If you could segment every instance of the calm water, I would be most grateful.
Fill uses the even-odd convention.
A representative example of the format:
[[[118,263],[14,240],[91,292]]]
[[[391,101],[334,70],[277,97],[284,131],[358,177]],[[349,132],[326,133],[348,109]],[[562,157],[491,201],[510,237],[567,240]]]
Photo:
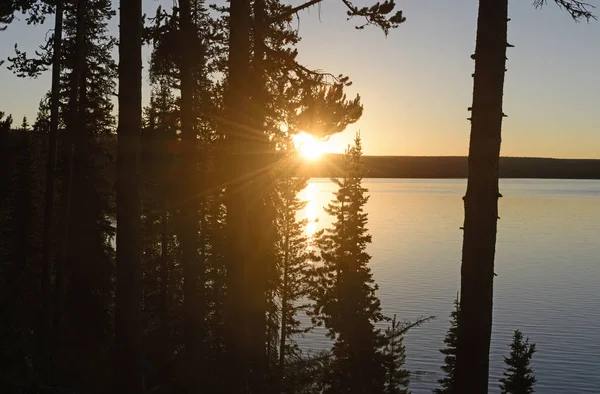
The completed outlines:
[[[498,234],[494,299],[494,321],[491,356],[491,393],[499,393],[497,381],[502,374],[503,364],[502,355],[507,354],[513,330],[519,328],[538,345],[533,364],[538,381],[536,392],[545,394],[600,393],[600,226],[600,181],[507,179],[501,181],[500,217]],[[439,351],[449,324],[448,317],[458,290],[462,240],[463,207],[462,200],[466,186],[466,180],[437,180],[371,179],[364,182],[371,196],[366,208],[369,215],[369,228],[374,240],[368,251],[373,256],[371,266],[385,313],[403,319],[414,320],[421,316],[435,315],[437,319],[409,332],[405,340],[407,351],[407,368],[414,372],[410,388],[414,394],[431,393],[441,375],[439,367],[444,360]],[[314,222],[308,224],[307,232],[311,233],[331,222],[322,209],[332,197],[334,185],[326,180],[314,179],[302,195],[308,202],[304,214]],[[301,341],[302,347],[315,349],[327,347],[328,343],[322,332],[313,332]]]

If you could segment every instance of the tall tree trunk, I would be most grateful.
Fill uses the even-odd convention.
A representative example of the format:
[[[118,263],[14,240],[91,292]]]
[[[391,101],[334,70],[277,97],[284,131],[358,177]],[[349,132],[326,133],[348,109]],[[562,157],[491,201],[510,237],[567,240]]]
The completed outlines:
[[[84,29],[87,0],[78,0],[77,5],[77,20],[75,45],[73,53],[73,68],[70,77],[68,111],[66,121],[66,129],[63,142],[64,168],[64,176],[61,194],[59,242],[55,267],[54,328],[56,335],[55,341],[60,348],[60,332],[64,311],[65,277],[65,271],[68,252],[70,211],[72,188],[74,147],[74,141],[76,133],[85,133],[83,118],[83,105],[80,101],[82,86],[82,81],[85,77],[83,70],[85,66],[85,60]]]
[[[50,129],[48,141],[48,150],[46,174],[46,182],[44,216],[42,263],[41,292],[41,307],[39,332],[40,350],[41,361],[44,369],[47,367],[48,347],[50,343],[49,337],[51,333],[52,313],[51,283],[52,239],[54,216],[54,198],[55,176],[57,149],[59,114],[60,72],[61,68],[62,32],[63,22],[63,0],[56,0],[55,27],[54,31],[51,100],[51,114]]]
[[[225,141],[227,152],[227,192],[226,200],[227,216],[227,239],[228,243],[226,252],[227,288],[227,295],[225,311],[226,368],[227,372],[224,391],[231,394],[245,393],[247,386],[247,365],[248,343],[245,338],[246,326],[245,271],[248,259],[248,207],[247,160],[248,130],[244,126],[249,124],[249,94],[248,77],[250,73],[249,43],[250,29],[250,0],[231,0],[230,4],[229,39],[230,43],[228,63],[229,67],[228,90],[225,99]]]
[[[248,303],[247,313],[248,341],[250,348],[250,393],[264,393],[266,389],[266,319],[267,267],[270,258],[271,226],[268,199],[271,187],[270,183],[270,173],[267,161],[268,141],[264,132],[266,107],[264,50],[265,40],[265,23],[266,13],[264,0],[255,0],[253,6],[253,45],[251,103],[251,109],[249,116],[251,127],[248,134],[248,170],[249,216],[248,221],[253,224],[260,230],[249,233],[250,238],[248,254],[245,270],[246,291]]]
[[[141,260],[140,217],[140,141],[142,112],[141,97],[142,66],[141,55],[141,47],[142,17],[141,0],[120,0],[119,85],[118,99],[119,103],[119,118],[117,148],[116,202],[117,206],[116,267],[115,334],[115,392],[121,394],[138,394],[143,392],[142,359],[141,294],[140,265]]]
[[[499,189],[498,185],[499,173],[498,168],[501,142],[502,106],[507,44],[507,21],[508,5],[507,0],[480,0],[479,5],[475,59],[475,66],[467,190],[464,198],[465,216],[461,280],[460,311],[456,367],[456,388],[458,393],[486,394],[488,390],[489,358],[492,318],[494,263],[497,226]]]
[[[199,270],[204,268],[199,266],[198,251],[198,213],[196,196],[194,192],[197,188],[197,136],[195,131],[193,106],[194,98],[193,57],[198,53],[192,50],[187,50],[181,54],[180,72],[181,76],[181,119],[183,150],[184,154],[180,190],[181,195],[180,208],[182,258],[184,281],[184,339],[186,355],[186,387],[188,392],[193,393],[200,391],[200,375],[204,369],[201,363],[199,347],[203,337],[201,323],[204,317],[204,312],[200,309],[203,301],[199,298],[205,293],[198,288],[204,287],[204,283],[198,283]],[[180,0],[180,23],[182,36],[185,42],[192,43],[197,41],[193,30],[190,0]]]

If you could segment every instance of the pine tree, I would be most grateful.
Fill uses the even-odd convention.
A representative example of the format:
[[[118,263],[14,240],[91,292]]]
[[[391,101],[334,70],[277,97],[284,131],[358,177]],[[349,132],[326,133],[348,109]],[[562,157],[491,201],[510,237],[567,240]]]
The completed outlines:
[[[111,336],[111,311],[114,271],[114,251],[109,241],[114,235],[114,229],[109,218],[112,214],[112,190],[104,171],[112,159],[100,140],[114,131],[115,123],[112,99],[115,92],[116,65],[111,55],[116,42],[108,33],[108,22],[115,15],[110,0],[82,0],[64,3],[64,12],[56,13],[65,19],[59,23],[63,31],[59,37],[59,31],[48,39],[36,58],[31,59],[17,49],[10,68],[20,76],[36,76],[45,71],[53,56],[60,56],[60,67],[53,66],[53,80],[58,79],[58,91],[53,88],[50,115],[50,143],[47,173],[46,222],[43,271],[44,305],[53,299],[49,296],[51,245],[57,244],[54,321],[55,331],[72,330],[61,334],[70,343],[57,345],[71,358],[89,360],[99,357],[106,359],[110,355],[106,350]],[[52,231],[52,207],[54,187],[55,138],[57,127],[62,132],[61,157],[57,164],[60,169],[56,184],[61,185],[59,231]],[[79,380],[92,375],[84,371],[97,367],[97,362],[66,363],[70,365],[68,375],[82,387],[98,384]],[[47,238],[51,233],[58,234],[56,241]],[[78,352],[89,355],[93,353],[95,357],[77,356]],[[43,123],[37,122],[37,129],[43,129]],[[44,315],[44,325],[50,319]],[[45,336],[50,330],[42,329]],[[49,341],[42,338],[42,344]],[[46,304],[44,310],[51,309]]]
[[[444,355],[444,364],[441,368],[446,375],[442,378],[437,381],[442,387],[434,390],[434,394],[455,394],[455,374],[456,352],[457,341],[458,321],[458,316],[460,309],[458,298],[454,301],[454,309],[450,315],[450,327],[447,332],[444,342],[447,346],[439,351]]]
[[[112,56],[117,40],[109,34],[108,24],[115,14],[110,0],[82,0],[77,2],[66,4],[65,11],[63,53],[63,71],[61,75],[61,91],[63,110],[63,114],[68,114],[69,99],[71,92],[71,79],[77,67],[81,68],[80,75],[81,80],[79,84],[81,92],[75,96],[83,113],[83,124],[79,125],[80,130],[75,130],[76,135],[101,136],[115,131],[115,117],[113,112],[114,105],[112,99],[116,92],[117,66]],[[77,44],[78,24],[78,10],[83,11],[83,41],[82,45]],[[78,50],[83,52],[83,64],[78,66]]]
[[[30,131],[30,126],[29,124],[26,116],[24,116],[21,123],[20,130],[25,131]]]
[[[4,116],[4,112],[0,112],[0,130],[4,132],[6,132],[10,131],[12,126],[13,120],[12,114],[9,114],[5,119]]]
[[[65,374],[71,386],[81,388],[110,383],[102,377],[109,374],[108,364],[110,343],[112,339],[112,312],[115,253],[110,242],[116,232],[110,218],[114,217],[113,192],[105,170],[112,159],[102,139],[114,132],[115,124],[112,99],[115,92],[116,65],[111,55],[116,41],[108,32],[108,23],[115,13],[109,0],[81,0],[65,4],[65,10],[61,81],[61,100],[62,154],[59,162],[61,191],[56,276],[55,327],[64,341],[60,345],[67,370]],[[106,360],[102,373],[92,374],[87,371],[98,368],[97,361],[72,363],[73,359],[88,360]],[[85,359],[84,354],[94,355]],[[89,381],[90,376],[97,380]]]
[[[334,340],[332,368],[327,379],[326,393],[337,393],[341,392],[358,393],[384,392],[385,383],[385,358],[380,349],[384,343],[383,335],[374,325],[384,320],[381,310],[380,302],[375,293],[377,286],[374,282],[368,264],[370,256],[365,250],[371,239],[366,227],[367,215],[364,211],[364,206],[368,200],[367,191],[362,185],[363,172],[361,158],[362,152],[360,138],[357,134],[354,146],[350,147],[344,157],[342,179],[331,179],[339,188],[335,194],[335,198],[324,210],[335,219],[332,227],[328,229],[317,242],[323,263],[318,269],[318,283],[315,289],[315,316],[318,324],[324,324],[328,331],[328,336]]]
[[[40,100],[38,107],[38,111],[36,115],[36,119],[32,127],[33,131],[37,133],[44,134],[48,134],[50,130],[50,110],[48,101],[46,96]]]
[[[400,322],[396,320],[395,314],[389,327],[385,329],[383,353],[386,358],[385,363],[386,377],[384,394],[411,394],[408,390],[410,375],[409,371],[403,368],[405,361],[405,347],[403,343],[403,336],[407,328],[402,326]]]
[[[524,339],[522,333],[517,329],[513,335],[513,341],[510,346],[511,350],[509,357],[504,357],[504,361],[507,366],[504,373],[504,377],[500,379],[501,384],[500,386],[502,394],[530,394],[534,392],[534,386],[536,382],[532,367],[530,365],[531,360],[536,350],[535,344],[529,344],[529,338]]]

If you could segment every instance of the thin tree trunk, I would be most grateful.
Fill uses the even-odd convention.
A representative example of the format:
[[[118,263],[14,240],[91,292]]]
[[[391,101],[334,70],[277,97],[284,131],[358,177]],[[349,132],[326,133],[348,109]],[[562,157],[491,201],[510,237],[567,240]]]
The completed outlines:
[[[54,194],[59,115],[59,104],[60,82],[63,14],[63,0],[56,0],[56,7],[53,51],[51,106],[51,117],[48,144],[48,151],[46,173],[46,182],[44,216],[43,241],[42,261],[40,326],[39,330],[40,352],[43,366],[45,370],[49,349],[52,319],[51,277],[52,239],[54,216]]]
[[[141,103],[141,88],[142,74],[141,47],[142,17],[141,0],[121,0],[120,5],[119,86],[119,119],[117,149],[117,176],[116,193],[117,215],[116,258],[115,342],[115,392],[121,394],[139,394],[143,392],[142,357],[141,296],[140,263],[141,259],[140,218],[140,143],[142,108]]]
[[[195,82],[193,78],[192,59],[197,53],[191,50],[182,53],[180,66],[181,82],[181,117],[182,137],[184,150],[183,171],[179,190],[181,194],[180,207],[182,259],[184,280],[184,339],[186,355],[186,388],[188,392],[195,393],[199,391],[200,374],[204,371],[201,363],[199,347],[203,336],[201,322],[204,317],[203,312],[200,308],[203,291],[199,291],[199,286],[205,286],[198,283],[198,272],[204,267],[199,267],[198,250],[198,237],[197,232],[198,218],[197,201],[193,191],[197,189],[197,137],[195,133],[193,107]],[[185,41],[191,43],[195,42],[192,21],[190,0],[180,0],[180,23],[182,36]]]
[[[467,191],[464,199],[465,213],[461,285],[459,325],[456,367],[456,388],[458,393],[486,394],[488,390],[489,358],[492,318],[494,263],[498,212],[498,169],[501,139],[502,105],[507,43],[507,0],[480,0],[475,55],[475,65]]]
[[[160,316],[161,354],[161,367],[162,371],[160,375],[166,379],[169,367],[171,357],[170,353],[169,316],[169,307],[170,303],[169,286],[169,278],[168,225],[168,203],[166,195],[167,191],[165,186],[163,186],[161,225],[161,251],[160,274],[160,294],[161,298],[160,305]],[[162,159],[160,162],[163,163]]]
[[[248,262],[248,196],[246,175],[247,171],[247,158],[248,130],[242,126],[248,124],[249,96],[248,75],[250,75],[249,41],[250,31],[250,0],[230,0],[230,22],[229,75],[227,95],[225,99],[226,113],[225,128],[227,151],[227,195],[226,199],[227,217],[227,237],[228,243],[226,251],[227,295],[225,310],[226,362],[225,370],[227,370],[224,392],[235,394],[246,392],[248,375],[246,359],[248,353],[246,337],[247,301],[244,296],[246,292],[245,270]]]
[[[281,298],[281,315],[280,338],[279,361],[279,377],[278,382],[279,388],[279,392],[283,392],[283,379],[285,375],[285,348],[287,332],[286,328],[287,328],[286,324],[288,309],[287,302],[288,304],[288,275],[289,253],[289,222],[286,226],[286,229],[284,245],[284,251],[283,272],[282,274],[283,278]],[[290,217],[285,219],[290,220]]]

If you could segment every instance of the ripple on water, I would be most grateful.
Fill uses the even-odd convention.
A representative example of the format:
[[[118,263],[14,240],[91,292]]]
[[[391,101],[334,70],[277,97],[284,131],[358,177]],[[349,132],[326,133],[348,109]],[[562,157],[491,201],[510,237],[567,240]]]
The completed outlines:
[[[600,181],[524,180],[501,180],[500,220],[498,233],[494,298],[494,321],[490,359],[490,393],[499,393],[497,380],[502,376],[503,363],[514,329],[521,329],[538,347],[532,363],[538,380],[537,392],[548,394],[583,393],[600,393],[600,293],[597,282],[600,277],[600,247],[596,239],[600,233]],[[368,250],[373,257],[371,266],[385,313],[403,319],[414,320],[421,316],[435,315],[437,319],[411,331],[406,335],[407,366],[413,373],[410,390],[415,394],[431,393],[441,375],[443,356],[439,351],[449,324],[448,317],[458,290],[462,240],[463,207],[461,198],[466,184],[464,180],[364,180],[372,195],[366,207],[373,241]],[[323,214],[322,208],[332,197],[333,185],[325,180],[311,180],[311,215],[319,218],[317,227],[321,228],[331,222]],[[331,346],[324,329],[320,328],[299,340],[304,349],[323,349]]]

